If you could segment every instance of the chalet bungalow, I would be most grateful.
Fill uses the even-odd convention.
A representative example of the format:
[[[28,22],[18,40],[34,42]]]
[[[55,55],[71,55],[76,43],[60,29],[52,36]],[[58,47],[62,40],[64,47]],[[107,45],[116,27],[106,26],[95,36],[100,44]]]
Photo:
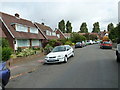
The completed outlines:
[[[62,33],[60,29],[56,29],[55,31],[58,38],[62,39],[66,38],[64,34]]]
[[[15,50],[17,50],[18,47],[24,48],[27,47],[40,47],[42,46],[41,41],[45,39],[46,39],[46,38],[39,29],[37,29],[35,25],[31,21],[23,19],[19,17],[19,14],[15,14],[15,16],[10,15],[0,12],[0,31],[3,32],[2,38],[3,36],[7,38],[9,42],[11,47]]]
[[[56,39],[60,38],[61,37],[57,36],[56,32],[54,31],[49,27],[45,25],[43,24],[45,23],[39,24],[40,23],[35,23],[35,25],[39,30],[43,32],[43,34],[47,40]]]

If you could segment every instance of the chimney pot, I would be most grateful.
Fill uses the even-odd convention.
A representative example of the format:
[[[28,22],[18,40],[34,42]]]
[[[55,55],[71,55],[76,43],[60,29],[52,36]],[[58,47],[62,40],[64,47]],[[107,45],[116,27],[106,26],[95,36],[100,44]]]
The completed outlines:
[[[19,14],[17,13],[14,15],[19,18]]]

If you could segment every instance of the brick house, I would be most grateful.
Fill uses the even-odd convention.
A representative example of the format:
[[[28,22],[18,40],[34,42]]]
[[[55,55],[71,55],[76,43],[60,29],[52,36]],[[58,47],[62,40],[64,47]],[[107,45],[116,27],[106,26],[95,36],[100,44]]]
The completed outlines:
[[[56,32],[52,30],[49,26],[44,25],[44,23],[40,24],[39,23],[35,23],[35,25],[39,30],[43,32],[43,34],[47,40],[56,39],[58,39]]]
[[[41,41],[42,43],[42,40],[46,39],[46,38],[41,31],[37,28],[36,27],[31,21],[20,18],[19,14],[15,14],[15,16],[10,15],[5,13],[0,12],[0,26],[2,31],[5,35],[8,40],[11,47],[15,50],[17,50],[18,47],[24,48],[29,47],[40,47],[42,46]]]
[[[58,38],[63,39],[65,38],[65,36],[61,31],[60,29],[56,29],[55,31]]]

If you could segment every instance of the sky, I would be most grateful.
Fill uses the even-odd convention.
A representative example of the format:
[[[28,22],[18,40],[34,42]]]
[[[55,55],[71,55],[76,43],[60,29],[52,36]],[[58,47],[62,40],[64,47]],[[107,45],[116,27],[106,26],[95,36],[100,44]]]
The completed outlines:
[[[0,11],[5,13],[13,15],[16,13],[17,13],[21,16],[19,17],[25,19],[40,23],[44,22],[46,24],[44,25],[50,26],[53,30],[56,28],[58,28],[58,22],[59,22],[63,19],[64,19],[66,23],[69,20],[72,24],[73,30],[74,32],[78,32],[80,29],[81,24],[86,21],[89,32],[91,32],[93,27],[93,25],[95,22],[99,22],[100,26],[100,30],[102,31],[107,29],[107,25],[112,22],[115,26],[118,22],[118,4],[119,0],[34,0],[34,3],[33,0],[22,0],[18,1],[14,0],[1,0],[0,3]]]

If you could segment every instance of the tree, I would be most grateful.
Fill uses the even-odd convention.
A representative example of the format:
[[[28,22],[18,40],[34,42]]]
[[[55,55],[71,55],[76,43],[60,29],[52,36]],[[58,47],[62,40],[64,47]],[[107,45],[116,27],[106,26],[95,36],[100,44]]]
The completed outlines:
[[[80,33],[88,33],[88,30],[86,22],[82,23],[82,24],[80,28]]]
[[[58,23],[58,27],[64,34],[65,32],[65,22],[66,21],[62,20]]]
[[[87,33],[83,36],[85,36],[87,40],[94,40],[98,39],[97,35]]]
[[[70,21],[67,21],[66,26],[66,33],[71,33],[72,31],[72,27]]]
[[[74,43],[82,41],[85,41],[86,39],[86,37],[82,35],[78,35],[80,34],[73,32],[75,33],[71,33],[71,36],[70,40]]]
[[[9,60],[12,53],[12,49],[11,49],[7,40],[3,38],[0,38],[0,61],[5,61]]]
[[[110,31],[114,29],[114,26],[111,22],[109,25],[108,23],[107,30]]]
[[[118,38],[119,40],[120,38],[120,23],[118,24],[117,25],[114,29],[110,30],[109,37],[113,42],[116,42]]]
[[[93,24],[93,31],[91,31],[97,33],[100,32],[99,22],[97,22]]]

